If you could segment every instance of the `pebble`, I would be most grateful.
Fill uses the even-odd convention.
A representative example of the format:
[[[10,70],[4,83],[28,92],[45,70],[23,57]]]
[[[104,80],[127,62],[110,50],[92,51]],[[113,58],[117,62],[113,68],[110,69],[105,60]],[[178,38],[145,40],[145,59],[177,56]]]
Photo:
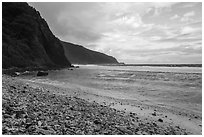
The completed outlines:
[[[156,112],[155,112],[151,114],[154,116],[156,116]]]
[[[94,120],[94,123],[96,124],[100,124],[102,123],[98,120]]]
[[[159,122],[163,122],[163,120],[162,119],[158,119]]]
[[[3,117],[6,118],[12,118],[11,115],[7,114],[4,114]]]
[[[51,130],[38,129],[37,128],[37,132],[39,132],[40,134],[47,135],[51,135],[56,133]]]
[[[40,121],[38,121],[38,126],[41,126],[42,124],[42,122]]]

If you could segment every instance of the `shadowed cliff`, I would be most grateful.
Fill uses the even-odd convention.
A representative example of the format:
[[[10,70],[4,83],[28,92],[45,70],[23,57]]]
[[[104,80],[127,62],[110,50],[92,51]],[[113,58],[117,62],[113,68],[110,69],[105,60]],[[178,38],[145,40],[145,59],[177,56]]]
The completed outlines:
[[[64,50],[60,41],[58,38],[56,38],[50,30],[46,22],[40,15],[40,13],[26,3],[18,2],[20,3],[7,2],[3,2],[2,5],[2,67],[5,68],[18,67],[22,68],[27,67],[43,67],[41,66],[50,67],[68,67],[71,65],[67,58],[66,58],[64,54]]]

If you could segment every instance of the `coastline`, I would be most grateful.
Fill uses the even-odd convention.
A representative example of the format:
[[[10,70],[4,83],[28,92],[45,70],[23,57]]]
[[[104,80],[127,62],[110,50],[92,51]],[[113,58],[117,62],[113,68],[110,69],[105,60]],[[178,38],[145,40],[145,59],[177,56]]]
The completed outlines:
[[[3,75],[2,78],[3,82],[2,85],[3,87],[2,92],[3,100],[2,98],[3,110],[3,119],[2,124],[3,134],[56,134],[60,135],[65,134],[130,134],[150,134],[148,135],[155,134],[163,135],[168,134],[192,134],[178,126],[167,124],[160,119],[149,121],[147,119],[140,117],[137,113],[124,111],[122,110],[120,111],[116,109],[110,107],[107,102],[103,105],[95,102],[96,101],[88,101],[77,96],[77,94],[81,93],[71,90],[68,92],[53,85],[45,85],[31,82],[25,79]]]

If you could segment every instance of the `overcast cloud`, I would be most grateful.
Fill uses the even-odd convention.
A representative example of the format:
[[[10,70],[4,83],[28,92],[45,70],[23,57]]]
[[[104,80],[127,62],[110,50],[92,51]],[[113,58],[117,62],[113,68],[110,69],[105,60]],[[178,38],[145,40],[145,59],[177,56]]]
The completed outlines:
[[[202,3],[123,3],[75,3],[71,2],[65,3],[41,3],[28,3],[32,6],[39,10],[42,16],[48,23],[53,33],[62,40],[82,45],[87,48],[108,54],[117,58],[119,62],[132,63],[202,63]]]

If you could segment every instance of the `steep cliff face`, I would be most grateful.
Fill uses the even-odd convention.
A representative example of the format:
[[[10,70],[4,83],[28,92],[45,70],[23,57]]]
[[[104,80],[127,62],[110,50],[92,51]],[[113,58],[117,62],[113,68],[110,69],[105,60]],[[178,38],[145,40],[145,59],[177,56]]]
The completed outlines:
[[[59,39],[54,36],[50,30],[46,22],[40,15],[40,13],[26,3],[3,2],[2,5],[2,64],[3,68],[18,67],[30,67],[34,66],[61,67],[69,66],[71,65],[67,58],[66,58],[64,54],[64,50],[61,43]]]
[[[98,52],[87,49],[82,46],[73,44],[71,43],[61,41],[62,44],[65,51],[65,56],[69,59],[71,63],[76,64],[117,64],[118,62],[114,57]]]

